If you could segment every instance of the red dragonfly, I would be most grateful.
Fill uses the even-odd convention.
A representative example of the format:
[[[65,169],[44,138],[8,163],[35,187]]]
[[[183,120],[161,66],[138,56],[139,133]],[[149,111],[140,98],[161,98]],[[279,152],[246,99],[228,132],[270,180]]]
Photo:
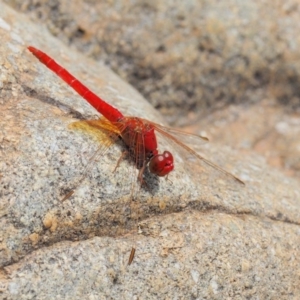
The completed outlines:
[[[165,138],[171,141],[197,160],[211,167],[226,176],[241,184],[245,184],[240,179],[201,156],[188,146],[177,139],[173,134],[183,134],[183,132],[168,128],[145,119],[137,117],[124,116],[118,109],[107,103],[89,89],[53,59],[45,53],[29,45],[28,50],[44,64],[71,87],[88,102],[100,113],[105,117],[98,120],[90,120],[92,127],[94,122],[96,128],[107,130],[121,137],[125,144],[130,157],[139,171],[138,179],[141,184],[143,183],[143,176],[147,166],[151,173],[161,177],[169,174],[174,168],[174,159],[172,153],[168,151],[161,153],[158,152],[157,146],[156,132],[158,132]],[[132,249],[128,264],[131,264],[134,256],[135,248]],[[202,136],[185,133],[188,135],[200,139],[209,140]],[[65,198],[70,196],[73,192],[70,193]]]

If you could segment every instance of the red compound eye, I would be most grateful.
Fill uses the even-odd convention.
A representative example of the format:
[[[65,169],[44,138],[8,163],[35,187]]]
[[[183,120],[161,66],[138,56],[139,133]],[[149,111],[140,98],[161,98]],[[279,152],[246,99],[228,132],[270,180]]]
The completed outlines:
[[[149,164],[149,168],[150,172],[157,175],[158,176],[164,176],[170,173],[174,168],[173,159],[173,155],[168,151],[164,151],[163,154],[159,154],[154,156],[150,161]]]

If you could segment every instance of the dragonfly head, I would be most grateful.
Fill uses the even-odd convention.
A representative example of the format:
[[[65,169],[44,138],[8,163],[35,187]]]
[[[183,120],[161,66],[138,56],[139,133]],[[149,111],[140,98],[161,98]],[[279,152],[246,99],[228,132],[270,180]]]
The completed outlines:
[[[158,176],[164,176],[168,174],[174,169],[173,156],[169,151],[164,151],[163,154],[158,154],[153,156],[150,161],[149,164],[149,168],[150,172],[157,175]]]

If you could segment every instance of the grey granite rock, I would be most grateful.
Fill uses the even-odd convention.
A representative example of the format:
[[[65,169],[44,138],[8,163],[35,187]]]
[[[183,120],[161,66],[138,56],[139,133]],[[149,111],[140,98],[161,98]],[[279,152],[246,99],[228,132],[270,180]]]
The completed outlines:
[[[30,43],[48,52],[101,96],[127,114],[141,116],[161,123],[160,118],[134,89],[104,67],[67,48],[49,34],[45,28],[32,23],[25,17],[1,4],[0,27],[2,42],[0,46],[1,67],[1,100],[0,214],[0,296],[4,299],[186,299],[263,298],[297,299],[299,294],[300,236],[300,195],[298,182],[267,166],[263,158],[255,154],[246,156],[227,147],[212,145],[202,145],[201,152],[245,181],[246,185],[241,186],[208,169],[191,169],[176,155],[176,169],[167,180],[150,180],[151,192],[135,184],[136,173],[127,160],[122,162],[116,172],[112,172],[124,147],[121,142],[113,145],[106,154],[93,161],[83,182],[76,186],[86,165],[99,146],[97,138],[83,132],[70,129],[69,124],[79,119],[96,117],[97,113],[59,79],[36,60],[25,48]],[[132,245],[138,250],[131,266],[126,265]],[[67,189],[77,186],[73,196],[64,201],[60,201]],[[174,147],[160,140],[162,149]],[[136,198],[132,202],[132,189]]]
[[[186,116],[189,111],[191,121],[208,114],[206,108],[216,109],[230,103],[259,102],[264,95],[271,95],[285,106],[299,109],[299,37],[300,26],[298,21],[300,6],[298,0],[280,1],[245,1],[235,0],[217,1],[150,1],[146,0],[109,2],[103,1],[68,1],[6,0],[28,14],[41,24],[46,24],[53,35],[100,60],[104,61],[120,74],[123,78],[131,83],[156,107],[174,123],[186,123]]]

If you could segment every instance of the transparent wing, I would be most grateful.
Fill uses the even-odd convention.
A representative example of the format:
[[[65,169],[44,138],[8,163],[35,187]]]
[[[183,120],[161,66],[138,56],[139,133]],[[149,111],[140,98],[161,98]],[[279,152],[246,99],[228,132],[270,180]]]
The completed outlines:
[[[88,161],[79,180],[77,181],[76,186],[79,186],[94,166],[96,161],[100,160],[108,151],[111,146],[116,143],[121,133],[127,125],[118,122],[118,126],[103,117],[96,120],[90,120],[78,121],[70,124],[69,128],[83,131],[89,134],[95,138],[100,146],[94,154]],[[115,167],[112,172],[115,172],[116,186],[119,195],[129,194],[129,199],[133,198],[135,195],[140,193],[140,183],[138,180],[138,172],[136,169],[136,163],[133,158],[129,156],[129,152],[124,149],[120,155],[119,159],[115,163]],[[128,160],[129,165],[120,173],[116,172],[124,160]],[[73,191],[70,192],[63,198],[66,199],[74,193],[74,188]]]
[[[162,132],[162,131],[171,135],[178,138],[181,142],[187,144],[191,144],[195,145],[195,143],[200,145],[210,140],[207,137],[200,135],[189,133],[186,132],[178,129],[167,127],[153,122],[143,119],[143,121],[151,124],[157,131]]]
[[[199,143],[199,140],[209,140],[199,135],[191,134],[180,131],[176,129],[172,129],[149,121],[148,122],[154,126],[155,130],[161,134],[165,138],[173,144],[177,145],[176,149],[183,158],[186,158],[188,153],[188,161],[185,162],[190,164],[194,167],[193,163],[199,162],[215,170],[227,178],[244,185],[244,182],[234,175],[215,164],[209,160],[205,158],[199,154],[194,150],[185,144],[184,141],[188,141],[188,144],[195,144]]]
[[[97,161],[106,154],[110,147],[110,146],[114,144],[118,138],[119,133],[117,128],[112,124],[104,118],[101,118],[96,120],[85,120],[81,121],[73,122],[68,126],[70,130],[71,129],[80,130],[92,135],[99,142],[100,146],[94,154],[90,157],[79,178],[74,184],[73,182],[73,187],[67,189],[65,194],[61,201],[64,201],[73,195],[76,190],[91,171],[94,166],[95,162]]]

